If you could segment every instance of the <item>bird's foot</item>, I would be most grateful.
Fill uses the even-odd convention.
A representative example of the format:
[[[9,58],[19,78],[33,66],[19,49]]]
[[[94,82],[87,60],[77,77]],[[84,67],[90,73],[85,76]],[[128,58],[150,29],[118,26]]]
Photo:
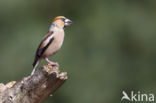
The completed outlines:
[[[47,58],[45,58],[46,61],[53,66],[55,66],[59,67],[59,64],[57,62],[53,62],[51,61]]]
[[[52,66],[56,66],[59,67],[59,64],[56,62],[49,61],[48,63],[52,65]]]

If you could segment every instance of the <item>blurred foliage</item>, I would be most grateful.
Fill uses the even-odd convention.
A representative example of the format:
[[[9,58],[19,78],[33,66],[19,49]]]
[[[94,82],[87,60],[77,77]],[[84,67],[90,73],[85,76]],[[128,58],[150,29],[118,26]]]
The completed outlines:
[[[32,70],[32,63],[36,49],[42,38],[47,32],[52,20],[55,16],[63,15],[72,20],[74,25],[65,29],[66,34],[64,43],[62,49],[53,57],[50,59],[59,62],[61,71],[67,71],[69,77],[66,83],[55,93],[53,97],[50,97],[43,103],[117,103],[121,98],[123,89],[128,92],[132,91],[140,91],[144,93],[152,93],[156,94],[156,84],[155,80],[156,76],[156,45],[155,47],[156,41],[156,1],[152,0],[80,0],[0,0],[0,55],[0,82],[6,83],[13,80],[19,80],[23,77],[29,75]],[[41,66],[47,63],[44,60],[40,65]]]

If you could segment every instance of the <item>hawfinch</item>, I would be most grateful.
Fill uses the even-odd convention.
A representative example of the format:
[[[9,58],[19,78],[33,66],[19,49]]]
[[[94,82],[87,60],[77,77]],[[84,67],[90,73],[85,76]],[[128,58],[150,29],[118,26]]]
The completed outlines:
[[[31,74],[32,75],[34,74],[35,70],[35,69],[39,63],[39,61],[43,59],[47,61],[47,62],[53,66],[59,66],[58,63],[50,61],[48,58],[52,56],[61,48],[64,38],[64,28],[67,26],[71,25],[72,21],[63,16],[59,16],[55,18],[54,18],[53,22],[52,22],[48,32],[47,34],[42,40],[36,52],[36,53],[33,65],[33,70]]]

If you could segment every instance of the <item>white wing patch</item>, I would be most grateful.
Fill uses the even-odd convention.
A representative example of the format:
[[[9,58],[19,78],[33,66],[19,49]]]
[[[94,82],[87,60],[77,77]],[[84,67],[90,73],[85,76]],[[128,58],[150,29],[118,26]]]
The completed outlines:
[[[43,46],[44,48],[54,36],[53,34],[50,36],[44,41]]]

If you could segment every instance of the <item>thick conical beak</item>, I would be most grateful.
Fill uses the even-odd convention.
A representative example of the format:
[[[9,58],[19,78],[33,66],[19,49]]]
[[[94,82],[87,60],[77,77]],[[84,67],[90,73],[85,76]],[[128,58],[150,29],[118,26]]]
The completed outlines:
[[[69,19],[65,19],[65,26],[70,26],[72,23],[73,22]]]

